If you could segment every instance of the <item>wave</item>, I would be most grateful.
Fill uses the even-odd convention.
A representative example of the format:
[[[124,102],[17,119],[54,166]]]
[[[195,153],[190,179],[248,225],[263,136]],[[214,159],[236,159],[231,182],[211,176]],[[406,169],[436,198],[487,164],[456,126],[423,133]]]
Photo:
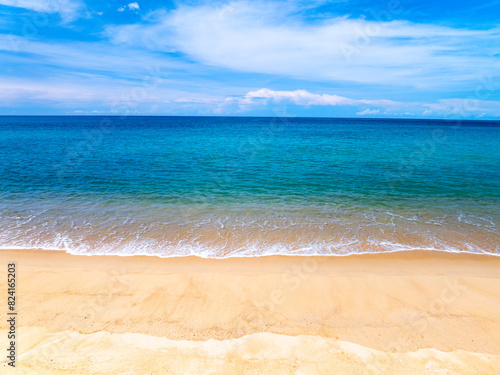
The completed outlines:
[[[82,255],[152,255],[162,257],[195,256],[206,258],[255,257],[268,255],[341,256],[358,254],[416,250],[500,254],[500,221],[497,215],[469,212],[363,209],[328,210],[324,209],[301,209],[286,207],[271,207],[267,210],[244,207],[231,208],[211,207],[152,207],[95,203],[84,205],[78,202],[72,207],[67,202],[57,206],[53,201],[44,206],[11,205],[0,208],[0,249],[35,249],[60,250]]]
[[[308,246],[297,248],[289,244],[278,244],[268,247],[251,247],[246,249],[222,253],[222,249],[198,245],[199,246],[188,245],[178,246],[174,248],[145,247],[140,244],[131,244],[126,247],[118,248],[102,247],[104,248],[74,247],[65,245],[61,247],[46,245],[19,244],[15,245],[5,244],[0,245],[0,250],[30,250],[53,251],[63,251],[70,254],[88,256],[155,256],[161,258],[173,258],[194,256],[199,258],[212,259],[259,257],[273,256],[277,255],[284,256],[326,256],[341,257],[355,255],[391,253],[410,251],[427,251],[453,253],[479,254],[496,256],[500,256],[500,251],[496,249],[482,249],[470,243],[461,248],[451,247],[431,247],[411,246],[383,241],[376,246],[362,249],[358,246],[353,246],[345,243],[337,244],[332,244],[328,247]]]

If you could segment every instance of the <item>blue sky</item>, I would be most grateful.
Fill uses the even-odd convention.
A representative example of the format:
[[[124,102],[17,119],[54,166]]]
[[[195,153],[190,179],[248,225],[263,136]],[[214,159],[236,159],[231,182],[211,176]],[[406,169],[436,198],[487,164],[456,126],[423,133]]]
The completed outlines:
[[[500,0],[490,1],[339,0],[335,1],[180,1],[0,0],[0,114],[76,114],[187,115],[383,117],[500,119]]]

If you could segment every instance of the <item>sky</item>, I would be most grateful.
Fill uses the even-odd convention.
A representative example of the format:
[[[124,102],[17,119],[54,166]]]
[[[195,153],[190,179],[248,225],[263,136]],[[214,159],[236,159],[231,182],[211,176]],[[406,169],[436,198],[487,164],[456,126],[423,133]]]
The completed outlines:
[[[495,119],[500,120],[500,1],[437,0],[233,1],[175,1],[139,0],[135,1],[59,0],[0,0],[0,115],[203,115],[234,116],[288,116]]]

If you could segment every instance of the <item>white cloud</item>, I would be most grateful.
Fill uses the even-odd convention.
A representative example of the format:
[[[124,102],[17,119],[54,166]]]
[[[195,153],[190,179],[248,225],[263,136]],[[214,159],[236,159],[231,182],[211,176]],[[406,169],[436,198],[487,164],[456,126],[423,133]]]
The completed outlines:
[[[144,52],[140,54],[134,54],[129,49],[107,43],[85,42],[57,43],[58,42],[47,43],[36,41],[29,38],[0,34],[0,52],[4,51],[8,53],[3,58],[2,64],[31,64],[39,70],[47,67],[58,68],[65,74],[71,74],[75,72],[81,75],[85,73],[95,73],[112,77],[117,81],[124,78],[139,79],[152,73],[156,74],[157,66],[166,71],[173,69],[188,69],[189,65],[172,59],[161,57],[149,52]]]
[[[208,90],[204,81],[190,83],[188,90],[182,75],[190,75],[193,68],[191,64],[145,51],[139,54],[134,50],[106,43],[90,42],[79,42],[63,43],[59,42],[45,43],[26,38],[0,34],[0,52],[3,56],[2,64],[9,71],[9,75],[0,75],[0,113],[3,108],[20,107],[31,109],[36,107],[75,110],[87,108],[95,108],[111,113],[123,113],[123,111],[147,113],[153,111],[172,114],[184,105],[203,105],[203,100],[172,104],[177,98],[189,98],[193,91],[197,91],[202,99],[203,90]],[[25,71],[36,71],[36,75],[27,77]],[[15,66],[23,66],[23,70],[15,71]],[[222,102],[224,97],[218,97]]]
[[[107,34],[114,42],[135,44],[161,51],[177,50],[204,64],[228,68],[239,71],[283,75],[301,79],[355,82],[412,86],[421,88],[442,87],[471,81],[483,72],[498,71],[500,67],[500,60],[491,47],[500,44],[500,28],[485,30],[470,30],[401,21],[380,22],[339,17],[306,23],[295,15],[293,6],[285,2],[280,3],[239,1],[222,5],[182,6],[171,12],[155,12],[149,16],[149,23],[120,26],[107,29]]]
[[[178,103],[183,103],[202,104],[219,104],[220,100],[215,99],[211,98],[188,98],[182,97],[174,100],[173,101],[173,102]]]
[[[500,101],[493,101],[474,99],[443,99],[434,103],[393,101],[384,99],[355,99],[337,95],[312,93],[306,90],[284,91],[278,91],[265,88],[252,91],[241,97],[227,97],[224,102],[220,104],[218,108],[236,103],[242,111],[247,111],[270,103],[268,102],[291,104],[302,106],[349,106],[361,109],[355,115],[369,115],[382,114],[394,116],[430,116],[451,116],[465,118],[482,117],[484,113],[492,117],[500,117]]]
[[[454,115],[464,117],[468,117],[471,113],[478,117],[484,117],[483,113],[487,113],[489,116],[500,117],[500,101],[490,100],[481,100],[474,98],[463,99],[459,98],[455,98],[451,99],[442,99],[437,101],[436,103],[424,104],[425,109],[423,115]]]
[[[285,91],[277,91],[265,88],[254,91],[250,91],[242,98],[233,98],[238,101],[239,101],[243,104],[259,104],[260,101],[265,100],[272,100],[276,102],[286,100],[298,105],[306,106],[315,105],[341,106],[372,105],[378,105],[388,107],[400,106],[402,103],[384,99],[369,100],[367,99],[353,99],[341,96],[328,94],[316,94],[305,90]]]
[[[123,12],[127,8],[132,11],[136,11],[140,9],[139,4],[136,2],[132,2],[125,6],[120,7],[116,10],[119,12]]]
[[[370,115],[379,114],[380,112],[380,110],[364,109],[366,110],[361,111],[356,113],[356,115]],[[407,114],[406,112],[405,114]]]
[[[134,3],[130,3],[126,6],[130,9],[128,10],[139,10],[140,8],[139,9],[139,4],[136,2],[132,2]]]
[[[13,7],[17,7],[45,13],[59,13],[63,21],[67,22],[71,21],[80,16],[84,7],[83,3],[77,0],[0,0],[0,4]]]

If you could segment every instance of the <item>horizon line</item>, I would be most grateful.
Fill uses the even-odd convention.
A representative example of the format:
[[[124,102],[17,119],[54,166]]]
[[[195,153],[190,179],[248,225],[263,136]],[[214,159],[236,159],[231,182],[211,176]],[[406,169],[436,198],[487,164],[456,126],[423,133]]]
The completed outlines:
[[[500,122],[500,119],[484,119],[452,118],[424,118],[394,117],[344,117],[314,116],[263,116],[251,115],[247,116],[231,115],[163,115],[133,114],[127,115],[107,114],[0,114],[0,117],[119,117],[123,118],[134,117],[176,117],[180,118],[197,117],[201,118],[205,117],[212,118],[277,118],[300,119],[322,119],[355,120],[385,120],[408,121],[432,121],[455,122],[459,121],[478,122]]]

